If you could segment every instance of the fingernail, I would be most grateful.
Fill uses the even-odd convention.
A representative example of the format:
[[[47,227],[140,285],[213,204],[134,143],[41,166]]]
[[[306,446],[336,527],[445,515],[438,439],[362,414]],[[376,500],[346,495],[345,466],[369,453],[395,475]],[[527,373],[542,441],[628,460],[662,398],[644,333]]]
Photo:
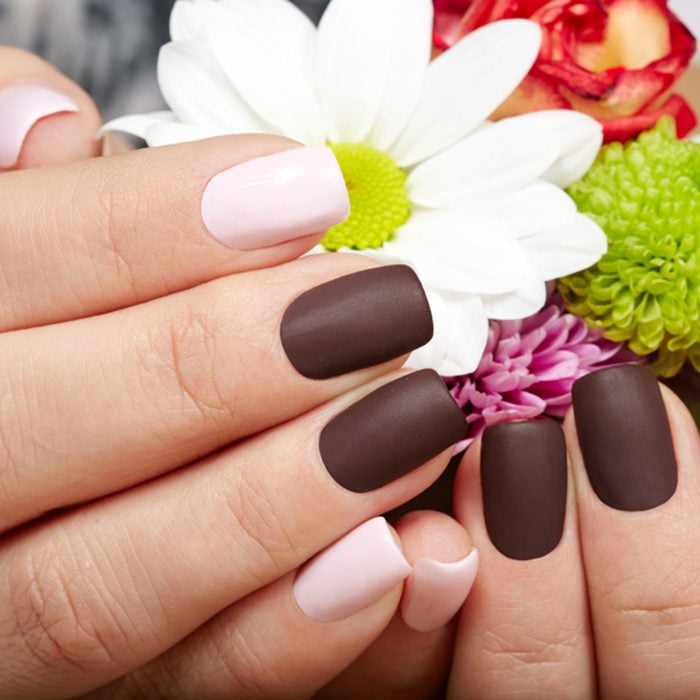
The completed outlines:
[[[300,147],[258,158],[238,165],[217,174],[208,184],[203,195],[201,210],[203,221],[209,232],[224,245],[238,250],[249,250],[271,246],[307,235],[322,232],[346,219],[349,213],[349,199],[343,176],[333,152],[327,147]]]
[[[417,561],[405,584],[401,607],[401,616],[408,627],[420,632],[429,632],[442,628],[450,621],[463,605],[473,585],[478,567],[478,553],[474,548],[466,558],[453,563],[444,563],[425,558]]]
[[[466,435],[467,425],[464,416],[450,395],[440,377],[431,370],[424,370],[400,378],[376,390],[331,420],[320,434],[320,454],[327,469],[335,481],[348,490],[356,492],[367,492],[381,487],[412,471],[454,444]]]
[[[655,508],[671,498],[677,487],[677,467],[669,423],[661,393],[655,377],[649,368],[638,366],[620,366],[599,371],[579,379],[573,386],[573,398],[575,421],[582,455],[591,485],[601,501],[615,509],[626,511],[641,511]]]
[[[379,516],[364,523],[312,559],[300,570],[293,584],[293,595],[301,610],[310,618],[319,622],[335,622],[351,616],[374,602],[390,591],[410,574],[411,568],[401,551],[385,519]]]
[[[433,335],[432,315],[424,290],[414,271],[406,265],[394,265],[366,270],[348,275],[319,286],[301,295],[288,308],[283,316],[280,333],[283,346],[292,365],[304,376],[316,379],[328,378],[379,364],[407,353],[427,343]]]
[[[562,537],[565,517],[567,489],[567,469],[565,441],[562,429],[555,421],[539,420],[494,425],[487,428],[483,437],[481,457],[481,475],[485,522],[491,542],[506,557],[518,560],[529,560],[545,556],[557,547]]]
[[[0,168],[12,168],[17,162],[25,140],[34,125],[43,118],[63,112],[78,112],[79,108],[71,98],[55,90],[39,86],[17,86],[0,91]]]

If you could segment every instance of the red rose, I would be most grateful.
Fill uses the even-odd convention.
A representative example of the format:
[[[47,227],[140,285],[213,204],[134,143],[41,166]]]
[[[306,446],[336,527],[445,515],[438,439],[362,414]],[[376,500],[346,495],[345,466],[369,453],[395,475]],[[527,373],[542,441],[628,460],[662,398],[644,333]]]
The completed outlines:
[[[684,99],[669,92],[692,58],[696,43],[691,33],[668,8],[666,0],[435,0],[435,47],[442,51],[467,33],[489,22],[512,17],[528,18],[539,23],[544,33],[541,52],[529,75],[507,102],[494,114],[495,118],[545,109],[570,108],[588,113],[603,124],[606,141],[629,139],[654,125],[663,114],[670,114],[676,119],[678,136],[685,136],[696,124],[695,114]]]

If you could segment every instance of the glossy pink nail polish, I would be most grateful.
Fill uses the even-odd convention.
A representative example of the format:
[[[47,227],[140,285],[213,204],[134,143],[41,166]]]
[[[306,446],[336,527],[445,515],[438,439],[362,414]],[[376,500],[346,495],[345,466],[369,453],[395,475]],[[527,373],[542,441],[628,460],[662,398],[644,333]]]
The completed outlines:
[[[379,599],[402,581],[410,574],[411,568],[401,552],[385,519],[379,516],[359,526],[312,559],[300,570],[293,585],[293,594],[301,610],[310,618],[319,622],[335,622],[351,616]]]
[[[444,563],[425,558],[417,561],[405,585],[401,608],[401,614],[405,623],[414,630],[421,632],[433,631],[446,625],[459,610],[470,592],[478,569],[478,552],[474,548],[467,557],[455,563]]]
[[[78,112],[79,108],[72,99],[60,92],[40,86],[17,86],[0,91],[0,168],[11,168],[16,164],[25,140],[32,128],[39,120],[52,115],[65,112]]]
[[[208,184],[203,195],[201,210],[203,221],[209,232],[223,244],[234,249],[247,250],[267,247],[307,235],[323,232],[346,219],[349,213],[349,198],[341,170],[332,151],[324,147],[300,147],[262,157],[240,164],[218,174]]]

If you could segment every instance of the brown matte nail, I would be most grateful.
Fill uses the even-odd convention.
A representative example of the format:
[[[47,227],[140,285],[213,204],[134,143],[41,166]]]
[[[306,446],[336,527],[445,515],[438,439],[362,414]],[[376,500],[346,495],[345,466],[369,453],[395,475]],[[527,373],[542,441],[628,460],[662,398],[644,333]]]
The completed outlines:
[[[284,349],[293,366],[304,376],[315,379],[325,379],[376,365],[401,356],[427,343],[433,336],[432,316],[424,290],[414,271],[406,265],[392,265],[363,271],[345,276],[319,286],[304,293],[289,306],[282,319],[281,338]]]
[[[331,476],[343,487],[354,492],[366,492],[382,487],[419,467],[465,437],[467,432],[467,424],[463,414],[452,398],[439,376],[431,370],[423,370],[400,378],[376,390],[331,420],[320,434],[320,451],[322,459]]]
[[[581,451],[590,482],[597,496],[606,504],[616,509],[626,511],[641,511],[655,508],[671,498],[677,487],[677,467],[669,423],[661,393],[654,374],[646,367],[628,365],[610,368],[593,373],[576,381],[573,388],[574,414]]]
[[[543,420],[500,424],[488,427],[484,433],[481,451],[481,473],[484,513],[488,534],[495,547],[508,558],[519,560],[528,560],[545,556],[556,548],[562,537],[565,517],[567,490],[567,467],[565,442],[562,429],[555,421]]]

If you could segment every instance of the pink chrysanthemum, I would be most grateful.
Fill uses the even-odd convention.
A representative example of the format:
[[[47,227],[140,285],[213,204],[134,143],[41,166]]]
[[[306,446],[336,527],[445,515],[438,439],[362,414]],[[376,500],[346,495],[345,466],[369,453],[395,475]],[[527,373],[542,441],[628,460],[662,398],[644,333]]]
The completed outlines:
[[[481,434],[487,426],[512,420],[531,419],[541,415],[564,416],[571,403],[571,389],[576,379],[598,369],[619,364],[638,363],[642,360],[625,348],[624,344],[606,340],[599,329],[590,328],[578,317],[565,311],[560,300],[556,299],[538,313],[523,320],[490,322],[488,341],[480,363],[474,372],[464,376],[445,378],[451,393],[463,410],[470,427],[470,436],[457,447],[462,450]]]

